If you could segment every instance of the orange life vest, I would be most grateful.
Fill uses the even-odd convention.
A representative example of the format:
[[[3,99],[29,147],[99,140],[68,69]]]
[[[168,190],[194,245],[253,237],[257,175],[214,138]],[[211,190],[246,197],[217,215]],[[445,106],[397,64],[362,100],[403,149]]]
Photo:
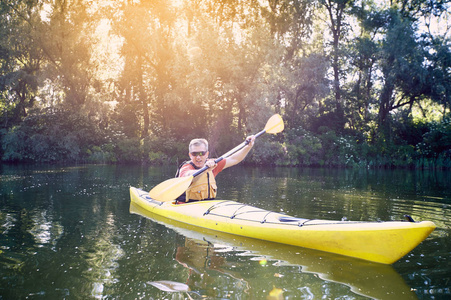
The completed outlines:
[[[211,200],[215,198],[217,193],[217,187],[216,183],[215,178],[212,171],[207,171],[195,177],[186,192],[186,203],[190,200]]]
[[[217,187],[213,171],[207,171],[193,178],[193,180],[191,184],[184,194],[180,196],[177,200],[187,202],[192,201],[207,200],[211,200],[215,198],[217,193]],[[175,177],[178,177],[180,173],[180,169],[187,163],[192,165],[196,170],[196,168],[192,162],[185,162],[180,165]]]

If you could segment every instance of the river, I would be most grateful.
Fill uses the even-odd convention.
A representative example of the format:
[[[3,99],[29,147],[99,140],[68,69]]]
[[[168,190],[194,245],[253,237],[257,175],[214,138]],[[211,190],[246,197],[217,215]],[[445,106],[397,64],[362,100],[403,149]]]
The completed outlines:
[[[149,189],[174,175],[175,167],[166,167],[91,165],[69,166],[17,166],[1,165],[0,171],[0,299],[397,299],[451,299],[451,171],[363,170],[233,167],[218,175],[219,198],[234,200],[266,209],[300,217],[336,220],[369,221],[402,220],[407,213],[416,221],[431,220],[438,228],[420,245],[393,265],[377,264],[323,252],[247,239],[189,228],[151,219],[142,211],[130,211],[129,186]]]

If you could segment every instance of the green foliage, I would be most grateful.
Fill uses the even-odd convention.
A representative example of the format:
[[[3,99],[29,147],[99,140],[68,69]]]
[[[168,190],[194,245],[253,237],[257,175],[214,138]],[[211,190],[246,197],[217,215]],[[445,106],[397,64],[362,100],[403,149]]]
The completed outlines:
[[[3,151],[2,160],[7,161],[26,161],[30,158],[27,157],[27,138],[26,133],[17,127],[13,127],[7,133],[2,136],[2,149]]]
[[[258,141],[258,146],[253,147],[252,154],[246,159],[246,163],[247,162],[258,165],[284,165],[285,161],[286,149],[279,143],[272,141]]]
[[[83,113],[69,113],[65,111],[35,110],[18,126],[12,128],[3,136],[2,143],[3,155],[2,160],[9,161],[51,162],[78,161],[85,159],[84,153],[94,145],[101,145],[104,141],[104,135]]]
[[[285,159],[287,160],[285,164],[293,166],[300,165],[309,166],[313,166],[322,164],[321,154],[323,149],[320,139],[309,132],[305,130],[301,127],[286,130],[285,136],[286,140],[286,148],[287,154]]]
[[[101,164],[109,163],[116,163],[117,159],[114,152],[114,146],[111,144],[106,144],[101,147],[99,146],[94,146],[90,149],[86,150],[87,157],[87,161],[91,163],[103,163]]]
[[[116,142],[115,157],[119,163],[138,163],[142,161],[143,157],[143,153],[140,138],[124,138],[118,139]]]
[[[39,17],[34,7],[38,5],[33,1],[2,1],[0,5],[0,110],[2,114],[0,117],[1,127],[8,127],[18,125],[27,114],[27,110],[34,105],[37,94],[40,68],[42,59],[42,52],[40,48],[35,46],[38,39],[33,29],[33,26]]]
[[[153,164],[177,163],[180,160],[185,160],[188,156],[188,142],[184,141],[179,141],[169,135],[160,137],[154,135],[147,137],[143,140],[144,153],[146,153],[146,161]]]
[[[428,132],[423,135],[423,141],[417,145],[419,155],[425,158],[430,159],[435,162],[440,162],[442,166],[451,163],[451,118],[448,117],[437,123],[433,123]]]
[[[325,149],[324,154],[324,160],[326,165],[332,166],[353,167],[357,167],[365,164],[365,158],[359,150],[363,145],[358,145],[355,138],[351,136],[338,136],[332,131],[327,131],[321,135],[321,139]]]

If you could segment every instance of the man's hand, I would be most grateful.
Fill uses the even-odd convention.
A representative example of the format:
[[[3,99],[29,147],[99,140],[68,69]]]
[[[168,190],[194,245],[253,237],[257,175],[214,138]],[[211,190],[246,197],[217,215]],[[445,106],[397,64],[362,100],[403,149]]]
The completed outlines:
[[[207,161],[205,165],[209,168],[209,170],[213,170],[217,165],[214,160],[215,159],[211,159],[207,160]]]
[[[246,138],[246,141],[249,141],[248,146],[253,147],[254,145],[255,140],[255,136],[253,135],[249,136]]]

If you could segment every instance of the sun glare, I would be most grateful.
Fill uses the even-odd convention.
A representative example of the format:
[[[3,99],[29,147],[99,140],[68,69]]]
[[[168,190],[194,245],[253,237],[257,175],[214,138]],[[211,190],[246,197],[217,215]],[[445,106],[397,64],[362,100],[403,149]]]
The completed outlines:
[[[47,3],[44,3],[42,9],[40,13],[41,20],[44,22],[49,22],[50,20],[50,18],[49,17],[52,11],[52,7],[51,4]]]
[[[178,8],[183,6],[185,1],[186,0],[171,0],[172,6],[176,7]]]
[[[96,38],[99,42],[93,45],[93,57],[98,63],[98,68],[97,75],[100,80],[117,79],[123,67],[124,62],[119,53],[123,42],[123,39],[111,33],[111,22],[107,19],[103,19],[96,28],[95,35]]]

